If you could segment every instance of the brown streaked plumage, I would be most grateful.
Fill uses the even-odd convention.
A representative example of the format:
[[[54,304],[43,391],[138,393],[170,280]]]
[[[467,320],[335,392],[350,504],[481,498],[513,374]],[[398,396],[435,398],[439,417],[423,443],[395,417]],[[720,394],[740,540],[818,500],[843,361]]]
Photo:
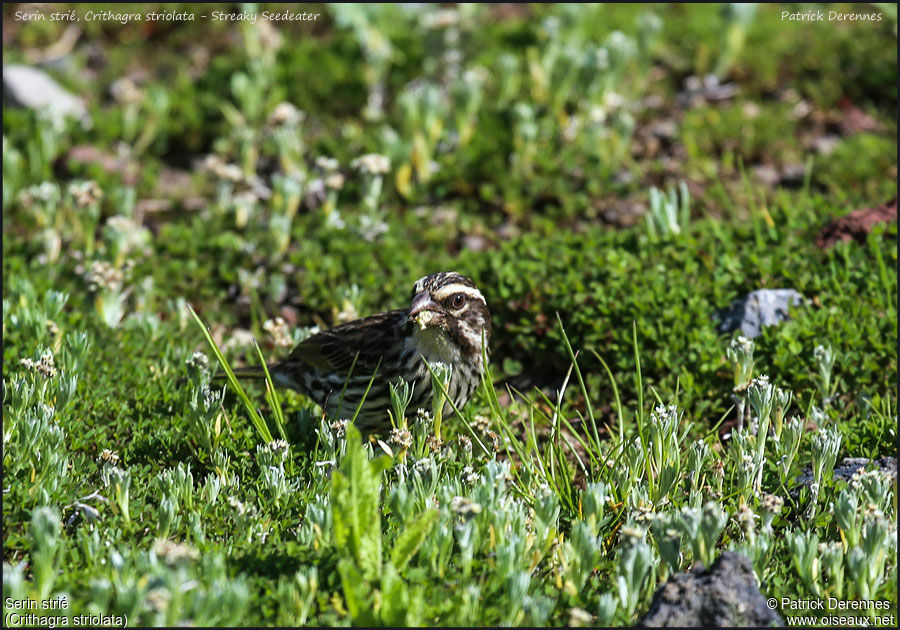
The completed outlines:
[[[389,384],[404,379],[414,388],[410,411],[422,407],[430,409],[432,397],[431,376],[422,358],[430,364],[441,362],[452,366],[453,370],[448,393],[455,406],[462,409],[478,385],[484,370],[482,345],[488,343],[491,330],[490,314],[483,296],[471,280],[455,272],[440,272],[423,277],[414,284],[409,308],[381,313],[340,325],[312,336],[296,346],[289,356],[269,367],[274,383],[304,393],[323,407],[327,416],[335,419],[352,418],[374,372],[375,377],[356,420],[360,431],[372,433],[390,430],[390,397]],[[261,367],[237,371],[238,376],[262,377]]]

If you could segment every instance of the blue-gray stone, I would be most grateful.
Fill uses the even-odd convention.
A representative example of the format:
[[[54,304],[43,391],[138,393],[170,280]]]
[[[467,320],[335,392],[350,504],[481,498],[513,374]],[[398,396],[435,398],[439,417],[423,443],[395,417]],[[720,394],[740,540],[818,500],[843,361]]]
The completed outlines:
[[[716,313],[716,317],[720,322],[717,327],[718,332],[729,333],[739,329],[746,338],[753,338],[760,335],[762,327],[777,324],[788,318],[789,307],[800,305],[806,301],[803,295],[793,289],[760,289],[750,293],[745,297],[734,300],[729,307],[721,309]]]
[[[691,571],[674,574],[655,592],[648,611],[637,621],[637,627],[784,627],[784,620],[778,612],[768,605],[765,595],[761,593],[749,558],[733,551],[723,551],[708,570],[698,562]]]
[[[46,73],[38,69],[23,65],[10,64],[3,67],[3,88],[4,100],[12,105],[36,110],[51,108],[66,116],[72,116],[83,121],[87,119],[88,115],[84,103],[77,97],[68,92]]]

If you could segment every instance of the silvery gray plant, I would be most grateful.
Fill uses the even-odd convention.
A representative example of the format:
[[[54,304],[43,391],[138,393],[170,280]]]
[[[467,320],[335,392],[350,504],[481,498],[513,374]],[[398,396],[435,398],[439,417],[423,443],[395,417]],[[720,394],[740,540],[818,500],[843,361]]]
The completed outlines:
[[[616,586],[620,606],[626,619],[630,620],[636,609],[640,599],[643,584],[655,562],[652,550],[644,538],[646,533],[643,529],[631,527],[623,527],[621,532],[622,540],[619,547],[616,563]]]
[[[107,466],[101,469],[101,481],[110,491],[114,504],[126,522],[130,522],[130,487],[132,479],[131,471],[127,469],[124,470],[116,466]]]
[[[827,406],[831,401],[833,397],[832,384],[832,372],[835,361],[835,355],[830,344],[816,346],[813,354],[817,372],[817,376],[816,383],[819,388],[822,399],[823,406]]]
[[[779,478],[779,482],[783,484],[788,480],[794,462],[799,451],[800,443],[803,434],[805,422],[797,416],[793,416],[789,421],[784,424],[782,432],[780,436],[775,435],[774,444],[774,448],[777,467]]]
[[[225,393],[225,388],[218,390],[213,390],[209,387],[208,382],[203,382],[198,386],[194,386],[191,391],[190,397],[185,415],[190,433],[202,450],[201,452],[212,453],[218,445],[222,432],[222,420],[224,413],[221,408]],[[198,379],[203,378],[197,375]]]
[[[837,493],[831,507],[837,525],[842,533],[843,538],[848,549],[859,545],[861,537],[862,519],[859,508],[859,497],[852,487],[844,489]]]
[[[678,190],[670,188],[666,194],[655,187],[651,187],[649,201],[649,212],[645,215],[648,234],[653,241],[666,240],[678,237],[687,227],[690,217],[690,196],[686,183],[681,181]],[[750,368],[752,372],[752,347],[751,349]]]
[[[605,626],[610,627],[617,610],[617,599],[613,594],[608,592],[600,595],[597,602],[597,625],[601,627]]]
[[[771,524],[776,514],[781,509],[780,498],[769,495],[765,495],[761,505],[762,513],[760,514],[753,510],[749,504],[741,503],[735,513],[734,518],[741,532],[742,544],[731,543],[731,548],[738,550],[750,559],[758,579],[762,580],[768,564],[769,553],[773,547],[774,540],[773,531]],[[762,521],[758,528],[757,521]]]
[[[828,585],[830,595],[839,598],[844,597],[845,554],[842,543],[838,542],[824,542],[819,544],[819,554],[821,566]]]
[[[171,497],[177,504],[183,506],[189,511],[194,508],[194,479],[190,464],[184,464],[183,462],[178,464],[175,468],[167,469],[161,472],[158,477],[160,489],[162,495]]]
[[[310,614],[316,610],[316,596],[318,592],[318,570],[314,565],[300,568],[292,577],[284,577],[279,582],[276,593],[280,606],[279,614],[281,615],[282,623],[289,625],[304,626]]]
[[[688,451],[688,477],[690,481],[690,491],[692,496],[695,495],[699,497],[699,492],[701,488],[701,480],[703,476],[705,464],[710,454],[710,449],[708,444],[702,440],[696,440],[691,445]]]
[[[756,441],[753,453],[754,476],[753,481],[753,489],[758,495],[761,491],[762,479],[765,457],[765,448],[769,433],[772,412],[774,407],[776,390],[775,386],[770,383],[767,375],[761,375],[753,380],[748,388],[748,401],[758,420],[758,426],[755,437]]]
[[[855,595],[862,600],[872,600],[885,578],[885,565],[889,557],[896,558],[897,536],[896,524],[891,523],[880,510],[872,506],[864,512],[860,545],[850,549],[847,555],[849,574],[855,588]]]
[[[277,439],[265,444],[257,445],[256,460],[260,470],[259,480],[261,487],[267,491],[267,500],[277,508],[284,497],[296,491],[299,487],[299,479],[292,482],[288,481],[284,465],[290,460],[290,446],[288,442],[282,439]]]
[[[735,476],[735,488],[740,498],[747,500],[752,490],[752,486],[755,480],[757,470],[755,456],[755,443],[748,430],[735,430],[732,434],[728,450],[728,458],[732,464]],[[718,482],[722,480],[720,476]]]
[[[785,415],[790,405],[792,398],[792,391],[776,387],[774,396],[773,415],[772,427],[773,429],[773,436],[775,440],[780,440],[783,431]]]
[[[675,527],[681,530],[684,540],[690,545],[695,561],[699,561],[707,567],[711,566],[715,556],[715,546],[727,521],[727,515],[717,502],[709,501],[701,509],[689,508],[684,508],[675,514],[672,523]]]
[[[556,536],[558,532],[558,523],[560,512],[559,497],[554,493],[547,493],[535,498],[533,524],[537,546],[542,546]],[[588,517],[588,508],[585,508],[585,516],[593,534],[597,535],[596,524],[598,520],[596,509]]]
[[[822,593],[820,582],[820,573],[818,551],[819,537],[812,528],[805,532],[793,531],[787,532],[788,549],[790,550],[793,564],[796,572],[809,592],[817,597],[821,597]]]
[[[666,496],[673,489],[680,479],[681,473],[681,444],[690,426],[681,427],[681,421],[682,413],[673,405],[659,405],[651,412],[648,426],[646,446],[653,476],[654,499],[659,500]]]
[[[872,504],[884,512],[888,512],[893,496],[893,490],[894,486],[891,474],[882,470],[872,470],[868,471],[861,469],[852,475],[849,488],[858,493],[863,504]]]
[[[431,374],[433,397],[434,435],[439,443],[442,441],[441,430],[444,409],[448,399],[447,395],[452,376],[453,366],[438,362],[431,365]]]
[[[47,324],[58,320],[70,296],[66,293],[49,289],[42,295],[38,295],[32,283],[23,277],[14,276],[8,279],[8,288],[10,295],[16,299],[12,301],[5,300],[4,317],[4,325],[11,331],[18,332],[42,345],[52,342],[52,327]]]
[[[586,522],[579,520],[573,524],[568,540],[564,544],[567,560],[568,570],[566,580],[566,586],[570,593],[575,596],[580,595],[585,586],[588,578],[597,563],[602,546],[602,542],[600,538],[592,533],[591,528]]]
[[[848,585],[854,596],[864,599],[873,597],[884,580],[884,568],[889,560],[896,557],[896,522],[886,517],[880,505],[888,509],[893,507],[893,490],[881,471],[860,471],[854,475],[849,486],[837,493],[831,507],[835,521],[841,533],[842,543],[841,548],[845,562],[845,568],[839,568],[837,559],[831,559],[832,574],[850,577]]]
[[[407,409],[412,399],[413,389],[407,381],[400,379],[396,382],[389,383],[390,394],[392,411],[393,415],[392,420],[392,425],[397,428],[405,428],[408,426],[407,419]]]
[[[48,600],[52,593],[63,547],[61,535],[60,519],[55,509],[48,507],[38,507],[32,513],[30,533],[32,549],[31,558],[31,565],[35,587],[35,600]]]
[[[679,572],[683,558],[682,547],[682,530],[674,525],[672,515],[664,513],[655,513],[651,516],[650,525],[653,538],[660,556],[665,562],[666,567],[662,577],[664,578],[666,574],[673,574]]]
[[[812,465],[813,479],[810,488],[810,503],[806,513],[807,519],[812,519],[816,515],[819,495],[823,484],[832,473],[842,439],[840,432],[835,428],[830,429],[820,429],[812,438]]]
[[[611,499],[608,489],[607,484],[601,481],[587,483],[581,494],[582,515],[583,519],[588,525],[593,535],[599,537],[601,529],[615,516],[608,511],[607,504]],[[548,496],[556,497],[555,493]]]

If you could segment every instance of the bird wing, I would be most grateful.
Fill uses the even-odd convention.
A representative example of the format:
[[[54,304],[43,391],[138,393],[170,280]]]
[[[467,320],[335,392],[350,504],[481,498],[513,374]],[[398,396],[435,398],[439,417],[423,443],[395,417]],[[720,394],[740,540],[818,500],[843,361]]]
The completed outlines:
[[[288,357],[286,362],[299,361],[321,372],[346,376],[351,372],[356,376],[372,376],[385,354],[402,343],[402,327],[407,315],[405,310],[396,310],[370,316],[366,318],[349,322],[319,333],[301,342]]]

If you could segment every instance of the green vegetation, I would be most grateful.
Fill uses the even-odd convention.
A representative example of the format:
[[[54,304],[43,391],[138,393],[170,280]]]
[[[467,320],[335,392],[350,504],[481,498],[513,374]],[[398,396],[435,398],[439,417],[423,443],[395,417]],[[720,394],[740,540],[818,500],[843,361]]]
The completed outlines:
[[[46,111],[5,108],[3,130],[3,504],[4,600],[67,598],[63,615],[125,615],[131,625],[628,625],[646,611],[653,593],[668,577],[731,548],[747,555],[767,597],[883,599],[897,615],[896,482],[874,469],[841,479],[832,474],[842,458],[897,455],[897,222],[877,225],[864,237],[821,250],[815,237],[832,218],[889,201],[897,192],[896,10],[833,4],[833,11],[884,12],[876,22],[782,22],[780,6],[498,6],[305,5],[315,22],[80,22],[80,38],[60,54],[66,24],[15,19],[16,5],[3,5],[5,63],[37,63],[86,102],[92,126]],[[394,416],[409,432],[369,440],[297,394],[246,383],[244,394],[209,378],[224,367],[279,357],[316,329],[405,304],[416,278],[444,268],[470,275],[486,295],[494,323],[490,376],[462,412],[439,418],[394,399]],[[809,300],[753,341],[716,331],[715,312],[755,289],[791,287]],[[278,5],[222,6],[225,13],[299,10]],[[199,5],[181,4],[155,10],[200,13]]]

